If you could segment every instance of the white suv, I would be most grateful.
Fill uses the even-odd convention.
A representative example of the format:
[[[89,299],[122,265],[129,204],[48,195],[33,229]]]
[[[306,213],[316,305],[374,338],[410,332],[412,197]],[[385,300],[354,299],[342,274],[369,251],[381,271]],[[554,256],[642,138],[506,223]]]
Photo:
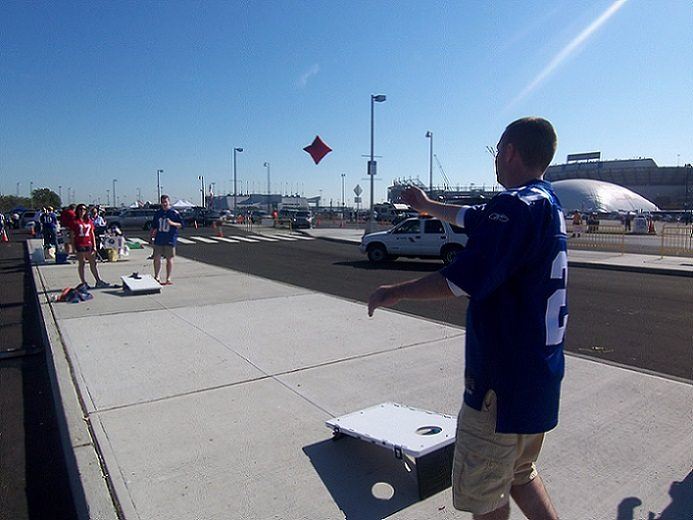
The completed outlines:
[[[462,228],[434,218],[419,217],[407,219],[389,230],[367,234],[363,237],[359,248],[361,252],[367,254],[370,261],[376,263],[395,259],[400,256],[407,257],[430,258],[440,258],[447,264],[453,261],[456,254],[466,246],[467,236]]]

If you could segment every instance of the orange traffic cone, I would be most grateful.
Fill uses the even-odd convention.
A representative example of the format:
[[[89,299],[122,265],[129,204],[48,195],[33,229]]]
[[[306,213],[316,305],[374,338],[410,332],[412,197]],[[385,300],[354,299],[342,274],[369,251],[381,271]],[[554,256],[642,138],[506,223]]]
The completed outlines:
[[[8,236],[7,235],[6,230],[3,230],[1,234],[0,235],[0,241],[3,242],[9,242]]]
[[[649,220],[648,230],[648,234],[656,234],[656,232],[653,220]]]

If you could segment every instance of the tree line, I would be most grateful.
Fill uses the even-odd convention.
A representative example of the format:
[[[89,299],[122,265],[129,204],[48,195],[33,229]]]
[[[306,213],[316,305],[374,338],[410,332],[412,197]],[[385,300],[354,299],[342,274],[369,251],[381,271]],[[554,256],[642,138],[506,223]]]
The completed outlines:
[[[10,211],[18,207],[23,207],[29,209],[39,209],[43,207],[51,206],[54,208],[61,208],[61,199],[57,194],[48,188],[40,188],[32,191],[31,197],[19,197],[12,195],[0,195],[0,212],[5,213]]]

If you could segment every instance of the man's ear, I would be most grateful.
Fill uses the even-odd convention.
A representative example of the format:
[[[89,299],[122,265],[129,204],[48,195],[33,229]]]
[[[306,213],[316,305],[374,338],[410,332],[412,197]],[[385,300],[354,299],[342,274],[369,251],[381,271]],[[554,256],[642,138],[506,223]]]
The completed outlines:
[[[522,159],[513,143],[507,143],[505,146],[503,151],[505,155],[506,162],[510,164],[518,161],[522,164]]]

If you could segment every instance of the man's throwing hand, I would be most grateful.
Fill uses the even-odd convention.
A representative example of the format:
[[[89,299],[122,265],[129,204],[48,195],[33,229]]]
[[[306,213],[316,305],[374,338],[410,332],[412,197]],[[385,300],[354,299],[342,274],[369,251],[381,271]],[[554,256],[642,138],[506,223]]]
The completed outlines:
[[[371,318],[376,308],[381,307],[389,307],[394,305],[400,301],[400,298],[395,295],[394,286],[381,286],[370,295],[368,303],[368,314]]]
[[[426,195],[419,187],[411,186],[402,192],[401,197],[403,201],[411,206],[418,211],[421,211],[426,209],[427,204],[431,202],[431,201]]]

